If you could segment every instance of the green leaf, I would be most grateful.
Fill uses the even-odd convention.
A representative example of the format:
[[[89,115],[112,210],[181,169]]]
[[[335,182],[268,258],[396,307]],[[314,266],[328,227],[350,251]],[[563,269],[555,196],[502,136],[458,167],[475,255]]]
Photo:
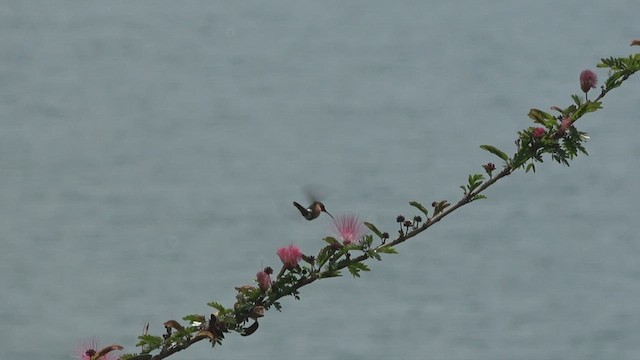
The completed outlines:
[[[331,237],[325,237],[323,240],[329,244],[332,245],[339,245],[340,243],[335,238]]]
[[[375,250],[379,253],[396,254],[398,254],[394,247],[388,246],[382,246],[378,248]]]
[[[341,276],[341,272],[338,270],[330,270],[328,271],[322,272],[319,276],[319,278],[324,278],[337,277]]]
[[[371,235],[365,235],[362,240],[362,244],[363,248],[370,248],[372,243],[373,243],[373,236]]]
[[[365,226],[371,230],[373,232],[380,238],[382,239],[383,237],[383,233],[378,230],[376,226],[372,224],[367,222],[363,222]]]
[[[163,345],[163,341],[162,337],[158,336],[154,336],[146,334],[146,335],[137,336],[140,341],[135,345],[138,346],[148,346],[153,349],[158,348]]]
[[[354,277],[360,277],[359,272],[362,271],[370,271],[369,267],[366,264],[358,262],[353,263],[347,266],[349,271],[352,275]]]
[[[427,219],[428,219],[428,210],[421,204],[415,201],[412,201],[408,203],[410,205],[417,208],[419,210],[424,214]]]
[[[508,155],[497,148],[493,146],[489,145],[481,145],[480,148],[490,152],[505,161],[508,162],[509,158]]]
[[[572,98],[577,106],[581,106],[582,105],[582,101],[581,97],[580,97],[577,95],[571,95]]]
[[[182,318],[182,319],[191,323],[200,323],[205,321],[205,319],[202,315],[194,314],[190,314],[192,315],[187,315]]]
[[[534,163],[529,163],[526,168],[525,172],[529,172],[531,169],[535,174],[535,167]]]
[[[529,110],[531,111],[528,113],[528,117],[529,117],[534,120],[535,123],[538,123],[545,126],[545,127],[549,127],[553,125],[556,121],[555,117],[548,113],[540,110],[534,108]]]
[[[220,314],[225,314],[231,311],[232,310],[227,309],[222,305],[216,302],[209,302],[211,303],[207,303],[207,305],[214,308],[218,310]]]
[[[335,251],[332,247],[328,246],[322,248],[319,253],[316,260],[316,264],[317,264],[319,268],[322,267],[334,252]]]
[[[469,175],[468,180],[469,187],[468,185],[469,192],[470,191],[472,191],[482,184],[482,180],[484,179],[484,176],[480,174],[472,174],[474,175]]]
[[[367,251],[366,253],[368,256],[377,260],[380,261],[382,260],[380,256],[376,251],[372,249],[372,250]]]

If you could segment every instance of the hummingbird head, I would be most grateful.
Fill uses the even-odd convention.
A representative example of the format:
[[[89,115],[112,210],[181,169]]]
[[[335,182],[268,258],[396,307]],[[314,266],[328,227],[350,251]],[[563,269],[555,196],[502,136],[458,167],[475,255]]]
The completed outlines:
[[[329,211],[326,211],[324,204],[320,202],[316,202],[317,206],[319,207],[321,211],[327,213],[333,220],[333,216],[329,213],[327,212]]]

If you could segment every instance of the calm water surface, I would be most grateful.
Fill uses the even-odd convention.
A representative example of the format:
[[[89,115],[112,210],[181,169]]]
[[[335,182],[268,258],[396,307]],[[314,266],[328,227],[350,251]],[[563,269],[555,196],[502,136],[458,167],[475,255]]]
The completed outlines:
[[[231,306],[234,286],[250,283],[261,266],[277,266],[276,248],[293,242],[309,254],[317,250],[328,231],[328,218],[306,223],[290,204],[304,199],[304,186],[314,185],[333,214],[357,211],[362,218],[393,234],[397,214],[415,215],[408,201],[456,200],[467,175],[494,158],[477,147],[487,142],[511,151],[516,130],[530,125],[525,115],[531,107],[568,106],[571,94],[579,92],[577,75],[605,56],[630,54],[629,40],[640,37],[638,1],[536,1],[325,2],[147,1],[137,2],[5,1],[0,12],[0,223],[2,227],[0,261],[0,359],[68,359],[78,341],[96,336],[104,343],[121,343],[131,352],[145,322],[159,335],[164,321],[211,310],[204,304],[215,300]],[[203,343],[173,359],[640,359],[640,240],[637,235],[640,111],[637,78],[605,102],[605,110],[580,121],[579,128],[590,133],[589,156],[577,159],[569,169],[545,162],[535,175],[516,174],[488,192],[489,199],[468,206],[424,235],[398,248],[401,254],[370,265],[374,270],[356,281],[347,276],[304,289],[300,303],[286,298],[283,313],[269,313],[252,337],[229,336],[224,346],[213,352]]]

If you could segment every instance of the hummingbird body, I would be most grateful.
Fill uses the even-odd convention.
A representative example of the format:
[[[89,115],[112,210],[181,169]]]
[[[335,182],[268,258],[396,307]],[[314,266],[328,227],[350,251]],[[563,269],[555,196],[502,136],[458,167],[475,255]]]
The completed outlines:
[[[304,218],[310,221],[320,216],[321,213],[324,212],[328,214],[329,216],[333,218],[331,214],[326,211],[324,204],[318,201],[314,201],[308,208],[305,208],[298,203],[294,201],[293,204],[300,212]]]

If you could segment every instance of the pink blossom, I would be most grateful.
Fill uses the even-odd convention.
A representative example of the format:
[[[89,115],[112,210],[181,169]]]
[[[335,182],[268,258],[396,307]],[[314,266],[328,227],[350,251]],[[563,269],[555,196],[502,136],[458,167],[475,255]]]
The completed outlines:
[[[592,88],[595,88],[597,83],[597,78],[596,74],[592,71],[587,69],[581,72],[579,79],[581,90],[586,93]]]
[[[532,133],[533,137],[538,138],[540,138],[544,136],[546,132],[546,129],[541,127],[537,127],[533,129]]]
[[[96,338],[92,338],[91,340],[85,341],[81,343],[75,348],[74,353],[74,357],[78,360],[115,360],[116,358],[115,354],[110,353],[107,351],[104,355],[99,358],[93,358],[98,354],[106,349],[101,349],[99,342]],[[114,350],[123,348],[121,346],[117,345],[112,345]]]
[[[272,272],[271,268],[268,267],[264,269],[264,270],[257,273],[257,280],[259,288],[264,292],[265,292],[270,288],[271,284],[271,280],[270,275]]]
[[[293,245],[290,245],[286,247],[282,247],[277,250],[277,255],[279,256],[285,267],[290,269],[295,268],[298,264],[302,257],[302,253],[301,253],[299,248]]]
[[[565,117],[561,122],[558,132],[558,133],[562,135],[572,124],[572,121],[570,117]]]
[[[367,233],[367,229],[361,221],[359,221],[357,214],[348,214],[346,215],[337,216],[333,221],[334,226],[333,231],[337,236],[341,238],[344,245],[346,245],[359,242],[362,237]]]

